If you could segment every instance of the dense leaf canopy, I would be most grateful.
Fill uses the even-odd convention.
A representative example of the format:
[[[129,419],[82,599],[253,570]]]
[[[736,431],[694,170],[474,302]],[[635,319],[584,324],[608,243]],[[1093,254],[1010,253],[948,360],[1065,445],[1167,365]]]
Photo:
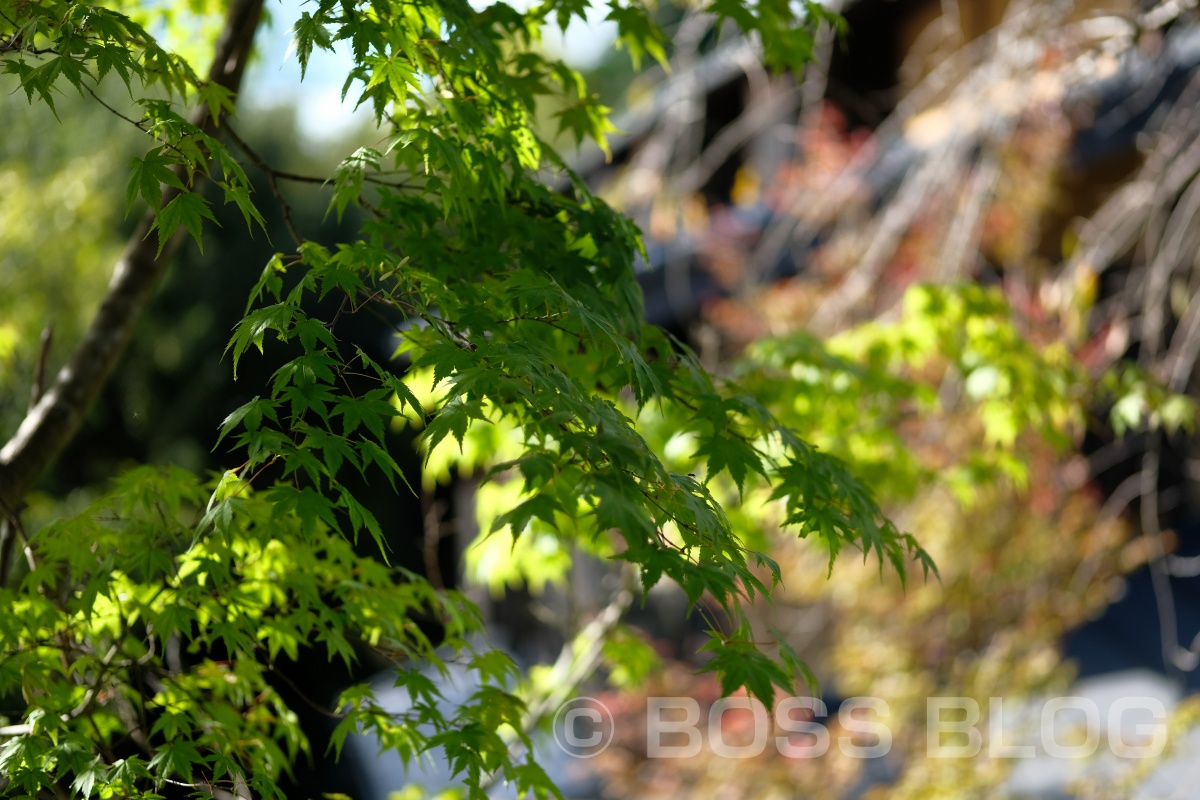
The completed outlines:
[[[778,688],[790,692],[799,663],[785,646],[779,661],[758,651],[742,605],[770,591],[780,568],[737,535],[722,504],[764,486],[795,533],[823,540],[831,556],[849,544],[905,573],[914,558],[926,572],[933,564],[911,536],[899,532],[842,462],[810,444],[736,384],[709,375],[681,343],[645,323],[633,266],[641,245],[634,225],[591,193],[536,130],[539,103],[555,107],[561,133],[602,142],[612,125],[578,73],[538,49],[541,30],[583,15],[583,4],[547,2],[522,12],[500,2],[480,9],[465,2],[363,3],[322,0],[295,20],[293,48],[303,70],[314,52],[344,42],[354,58],[344,89],[373,111],[381,138],[347,155],[331,175],[292,175],[272,168],[237,135],[234,103],[262,10],[260,0],[174,6],[5,1],[0,6],[0,56],[6,85],[59,115],[64,90],[90,98],[145,134],[145,148],[128,163],[126,213],[143,213],[96,316],[65,368],[46,386],[0,455],[0,499],[5,516],[0,602],[0,696],[21,699],[22,710],[0,729],[0,781],[32,797],[66,787],[85,796],[140,796],[170,787],[280,795],[277,779],[308,746],[295,716],[268,681],[276,660],[314,643],[350,664],[360,642],[390,657],[414,703],[407,714],[385,714],[366,687],[350,688],[330,713],[341,717],[333,746],[353,730],[369,730],[406,759],[440,745],[474,797],[498,779],[540,796],[556,792],[525,747],[540,701],[512,685],[508,657],[473,644],[481,623],[472,603],[388,562],[383,530],[348,475],[407,488],[387,433],[406,418],[420,427],[426,459],[442,458],[488,427],[502,432],[507,460],[482,459],[492,478],[519,487],[520,497],[494,524],[516,542],[536,528],[627,563],[645,591],[666,577],[682,586],[692,604],[708,597],[734,621],[727,633],[713,628],[709,648],[726,692],[744,686],[767,703]],[[266,264],[227,348],[234,370],[264,350],[284,361],[256,397],[229,414],[217,436],[231,466],[211,484],[179,468],[147,466],[126,473],[101,498],[29,535],[20,516],[28,493],[65,446],[132,335],[133,326],[184,236],[203,247],[218,202],[235,205],[250,228],[266,233],[246,167],[265,169],[294,241]],[[763,42],[780,67],[801,67],[816,23],[830,18],[818,5],[720,3],[710,10]],[[314,241],[291,220],[279,183],[328,180],[331,215],[366,211],[357,239],[336,245]],[[665,38],[644,6],[613,1],[610,13],[631,56],[663,58]],[[369,312],[398,325],[394,361],[375,359],[339,329],[339,320]],[[462,659],[482,687],[461,707],[447,708],[422,669],[444,669],[447,658]],[[655,416],[691,442],[682,466],[668,463],[638,428]],[[193,64],[201,48],[186,32],[199,21],[217,32],[207,76]],[[384,551],[379,559],[357,555],[349,542],[366,534]],[[546,175],[565,176],[568,193],[548,190]]]

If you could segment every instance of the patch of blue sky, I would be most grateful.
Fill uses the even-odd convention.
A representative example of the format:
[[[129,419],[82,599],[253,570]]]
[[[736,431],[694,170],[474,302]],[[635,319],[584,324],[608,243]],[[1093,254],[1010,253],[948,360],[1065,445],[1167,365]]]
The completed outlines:
[[[371,117],[367,103],[355,110],[361,86],[352,86],[343,101],[342,91],[346,76],[353,64],[347,43],[339,41],[332,52],[314,50],[302,85],[297,55],[289,48],[291,27],[304,10],[305,0],[280,0],[269,4],[270,21],[259,37],[259,58],[250,68],[241,100],[251,108],[290,105],[295,109],[297,125],[302,136],[316,143],[340,138],[356,128],[365,125]],[[560,56],[574,67],[586,69],[597,64],[612,46],[616,33],[615,23],[605,21],[607,7],[593,2],[585,20],[574,19],[565,34],[553,28],[543,32],[543,43],[549,53]],[[532,0],[513,0],[511,4],[519,8],[530,7]],[[489,4],[473,0],[477,8]]]

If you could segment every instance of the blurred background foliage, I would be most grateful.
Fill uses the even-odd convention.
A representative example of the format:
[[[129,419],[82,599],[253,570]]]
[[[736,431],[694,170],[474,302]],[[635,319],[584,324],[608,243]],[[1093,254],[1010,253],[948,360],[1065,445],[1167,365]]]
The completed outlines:
[[[14,428],[26,411],[41,356],[40,336],[48,325],[59,346],[51,348],[44,373],[52,377],[93,312],[107,282],[107,275],[95,265],[115,262],[122,243],[120,194],[97,191],[98,187],[121,185],[136,143],[121,130],[120,121],[76,97],[63,102],[63,115],[86,115],[96,134],[91,153],[78,154],[72,130],[61,126],[47,107],[30,108],[20,93],[0,96],[0,111],[6,119],[28,119],[30,124],[10,125],[0,145],[0,196],[4,196],[4,213],[0,218],[0,293],[4,307],[0,325],[0,414],[6,431]]]

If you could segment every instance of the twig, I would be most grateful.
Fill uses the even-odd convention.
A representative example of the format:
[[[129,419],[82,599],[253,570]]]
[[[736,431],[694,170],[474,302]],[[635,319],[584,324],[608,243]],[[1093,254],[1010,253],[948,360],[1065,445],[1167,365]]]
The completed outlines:
[[[143,133],[162,143],[166,147],[174,151],[186,160],[189,158],[179,146],[172,142],[158,138],[147,125],[124,114],[116,109],[105,101],[85,82],[81,82],[82,88],[100,105],[112,114],[133,126]]]
[[[301,183],[315,184],[324,186],[329,183],[331,179],[318,176],[301,174],[279,169],[272,166],[232,130],[227,128],[231,138],[237,145],[258,168],[266,173],[274,175],[278,179]],[[363,175],[364,182],[372,183],[383,186],[400,189],[413,188],[414,184],[402,181],[398,182],[387,181],[370,175]]]
[[[283,672],[277,669],[273,662],[268,662],[267,666],[270,671],[284,682],[305,704],[309,706],[318,713],[328,718],[338,720],[344,719],[346,715],[330,709],[318,703],[310,698]]]
[[[290,205],[283,196],[277,182],[277,178],[281,176],[279,172],[273,168],[252,149],[242,139],[227,122],[225,127],[228,135],[235,143],[267,177],[272,194],[279,206],[284,223],[297,248],[301,247],[305,241],[299,232],[292,217]]]

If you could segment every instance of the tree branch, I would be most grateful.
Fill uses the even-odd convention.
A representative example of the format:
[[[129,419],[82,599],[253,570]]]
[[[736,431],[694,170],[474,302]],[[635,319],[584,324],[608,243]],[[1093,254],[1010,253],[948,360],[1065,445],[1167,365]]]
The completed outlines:
[[[40,354],[35,373],[31,396],[30,409],[36,406],[44,393],[45,385],[46,368],[52,341],[53,327],[48,323],[41,334]]]
[[[87,411],[125,351],[136,327],[185,233],[182,228],[165,244],[160,255],[155,257],[156,243],[149,236],[155,215],[148,211],[137,225],[115,270],[106,294],[90,326],[72,356],[22,422],[14,436],[0,449],[0,502],[12,510],[20,507],[24,498],[78,432]],[[236,93],[240,86],[248,56],[261,15],[263,0],[232,0],[207,79]],[[192,115],[191,122],[210,136],[216,133],[219,121],[212,117],[204,103]],[[162,203],[167,204],[180,192],[164,185]]]

